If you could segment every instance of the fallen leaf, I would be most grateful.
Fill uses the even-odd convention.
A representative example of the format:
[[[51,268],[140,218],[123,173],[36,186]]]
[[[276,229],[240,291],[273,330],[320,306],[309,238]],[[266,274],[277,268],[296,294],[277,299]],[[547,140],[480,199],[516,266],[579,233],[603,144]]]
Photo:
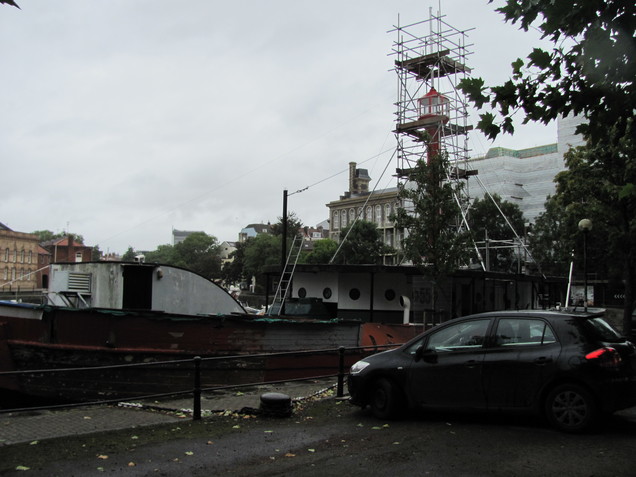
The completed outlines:
[[[103,472],[106,470],[102,467],[97,467],[97,471],[102,472]]]
[[[316,450],[311,448],[306,450],[308,450],[308,452],[314,453],[315,451]]]
[[[135,440],[139,439],[139,437],[135,435],[130,437],[132,438],[131,439]]]
[[[296,455],[292,453],[287,453],[286,452],[285,457],[295,457]]]
[[[271,433],[275,432],[271,430],[268,430],[264,431],[264,433]]]
[[[84,416],[83,419],[87,420],[91,420],[93,418],[89,416]]]
[[[127,467],[133,467],[137,465],[133,462],[129,462],[127,465],[129,466]]]
[[[190,451],[186,451],[185,454],[186,455],[190,456],[194,455],[194,452]]]
[[[29,443],[31,444],[28,445],[35,445],[39,444],[39,441],[36,440]]]
[[[100,459],[105,460],[109,458],[107,455],[97,455],[97,458]]]
[[[18,465],[16,468],[16,470],[21,471],[26,471],[30,470],[30,468],[26,466]]]
[[[210,445],[214,445],[214,442],[212,441],[207,441],[207,443],[205,444]]]
[[[231,428],[235,429],[239,429],[240,427],[240,425],[236,425]]]

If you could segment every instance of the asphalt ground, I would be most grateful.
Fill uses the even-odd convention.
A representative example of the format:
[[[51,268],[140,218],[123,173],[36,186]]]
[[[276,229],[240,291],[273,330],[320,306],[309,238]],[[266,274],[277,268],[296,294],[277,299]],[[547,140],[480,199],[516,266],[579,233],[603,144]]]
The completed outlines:
[[[125,429],[131,429],[192,419],[193,397],[182,397],[175,399],[131,401],[105,405],[91,405],[69,408],[21,411],[0,414],[0,447],[16,444],[37,442],[47,439],[90,434]],[[215,413],[250,411],[261,409],[261,396],[267,393],[278,393],[288,396],[293,401],[300,401],[319,395],[335,395],[337,384],[337,378],[326,378],[316,380],[296,381],[214,391],[201,395],[201,412],[203,417]]]

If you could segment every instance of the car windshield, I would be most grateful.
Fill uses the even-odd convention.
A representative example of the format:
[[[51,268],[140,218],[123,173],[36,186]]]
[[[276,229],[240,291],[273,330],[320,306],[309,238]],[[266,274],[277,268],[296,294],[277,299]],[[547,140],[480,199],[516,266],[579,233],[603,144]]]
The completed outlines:
[[[600,317],[594,317],[586,320],[586,327],[593,332],[595,337],[603,341],[613,342],[622,340],[622,336],[608,323],[604,319]]]

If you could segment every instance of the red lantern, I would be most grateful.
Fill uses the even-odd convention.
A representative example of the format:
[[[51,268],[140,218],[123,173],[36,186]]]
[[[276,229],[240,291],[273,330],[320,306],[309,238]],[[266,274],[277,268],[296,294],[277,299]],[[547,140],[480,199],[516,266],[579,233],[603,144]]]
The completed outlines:
[[[432,121],[438,121],[444,123],[448,122],[450,108],[449,99],[443,95],[439,93],[432,87],[428,93],[418,100],[419,106],[419,120],[428,119]]]
[[[419,110],[419,120],[425,122],[424,127],[429,136],[427,148],[427,160],[429,164],[431,159],[440,153],[440,139],[442,126],[449,121],[449,114],[450,108],[449,99],[439,93],[432,87],[428,93],[418,100]]]

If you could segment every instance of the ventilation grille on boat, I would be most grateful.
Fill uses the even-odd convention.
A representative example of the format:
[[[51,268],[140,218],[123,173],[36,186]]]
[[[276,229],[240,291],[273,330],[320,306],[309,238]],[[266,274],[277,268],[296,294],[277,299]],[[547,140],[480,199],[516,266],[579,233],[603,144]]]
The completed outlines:
[[[84,273],[69,273],[68,278],[68,291],[80,292],[87,293],[91,293],[91,275]]]

